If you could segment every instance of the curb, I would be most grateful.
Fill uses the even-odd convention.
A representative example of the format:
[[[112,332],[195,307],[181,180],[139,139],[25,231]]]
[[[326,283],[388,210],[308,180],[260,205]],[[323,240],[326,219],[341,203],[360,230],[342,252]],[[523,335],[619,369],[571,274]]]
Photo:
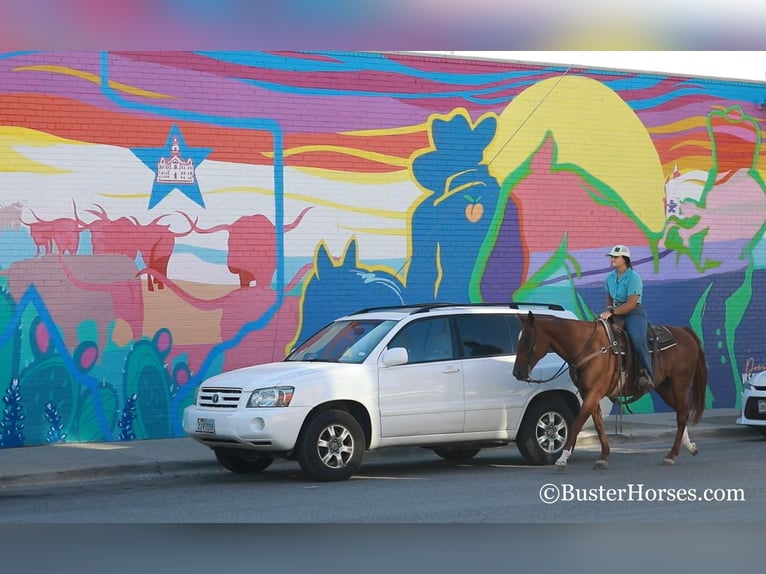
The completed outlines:
[[[669,427],[662,429],[654,428],[628,430],[620,433],[607,429],[607,436],[610,444],[623,444],[653,442],[667,442],[671,445],[676,433],[675,427]],[[699,438],[744,437],[760,438],[760,431],[739,425],[733,426],[697,426],[689,426],[690,439],[695,443]],[[581,432],[578,438],[578,444],[582,443],[588,445],[599,445],[598,435],[595,430],[590,429],[586,432]]]

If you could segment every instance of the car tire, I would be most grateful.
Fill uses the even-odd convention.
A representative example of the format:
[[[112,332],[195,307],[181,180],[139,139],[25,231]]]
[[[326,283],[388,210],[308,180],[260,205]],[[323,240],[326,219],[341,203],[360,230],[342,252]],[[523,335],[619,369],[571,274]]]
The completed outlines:
[[[222,449],[213,449],[217,460],[225,469],[235,473],[257,473],[262,471],[269,467],[274,461],[274,457],[257,454],[250,455],[242,454],[235,454],[230,451]]]
[[[363,431],[357,420],[347,412],[338,410],[330,410],[318,414],[309,421],[296,450],[296,454],[300,467],[310,479],[324,482],[345,480],[355,474],[361,465],[365,449],[365,440]]]
[[[432,448],[433,452],[444,460],[453,461],[469,460],[477,455],[481,449],[477,448],[450,449],[450,448],[441,447],[439,448]]]
[[[563,400],[550,397],[544,397],[533,402],[528,408],[524,416],[516,438],[517,447],[524,459],[529,463],[535,465],[549,465],[554,463],[560,455],[572,429],[574,418],[572,411]]]

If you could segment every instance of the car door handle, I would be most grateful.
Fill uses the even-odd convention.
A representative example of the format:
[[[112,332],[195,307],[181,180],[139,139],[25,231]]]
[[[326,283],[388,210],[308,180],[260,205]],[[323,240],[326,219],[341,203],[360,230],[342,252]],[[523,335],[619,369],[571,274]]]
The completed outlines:
[[[458,367],[445,367],[442,372],[445,373],[453,373],[460,372],[460,368]]]

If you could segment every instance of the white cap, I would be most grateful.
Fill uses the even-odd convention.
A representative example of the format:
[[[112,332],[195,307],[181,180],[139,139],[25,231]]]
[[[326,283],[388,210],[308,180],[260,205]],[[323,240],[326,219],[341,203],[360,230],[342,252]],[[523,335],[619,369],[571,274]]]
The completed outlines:
[[[621,256],[631,258],[630,250],[627,246],[623,245],[615,245],[612,249],[606,256]]]

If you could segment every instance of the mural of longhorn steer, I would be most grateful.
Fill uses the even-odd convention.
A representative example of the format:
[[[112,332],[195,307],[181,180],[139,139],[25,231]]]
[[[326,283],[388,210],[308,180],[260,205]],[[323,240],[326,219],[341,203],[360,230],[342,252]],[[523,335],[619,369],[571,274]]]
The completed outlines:
[[[59,218],[52,220],[41,220],[31,209],[30,212],[36,221],[31,223],[21,222],[29,227],[32,239],[37,249],[37,255],[53,254],[56,247],[59,253],[76,254],[79,247],[81,225],[77,220],[69,218]]]
[[[195,231],[201,234],[206,234],[224,231],[229,232],[227,265],[230,272],[240,277],[240,287],[250,287],[255,280],[256,285],[262,287],[270,287],[276,267],[276,229],[272,222],[261,214],[241,216],[231,224],[223,224],[207,229],[200,228],[192,224]],[[288,232],[296,228],[304,216],[313,207],[309,206],[301,211],[293,222],[284,226],[284,231]]]
[[[25,202],[21,201],[17,201],[6,205],[4,204],[0,204],[0,231],[6,229],[16,230],[20,228],[22,224],[21,217],[22,212]]]
[[[190,224],[189,230],[183,233],[170,232],[170,224],[159,224],[160,220],[170,214],[160,215],[146,225],[142,225],[135,217],[120,217],[114,220],[110,219],[102,206],[95,204],[98,209],[86,210],[98,218],[90,223],[84,223],[74,211],[78,222],[91,233],[93,255],[117,254],[124,255],[135,260],[140,253],[147,268],[154,270],[166,277],[170,257],[175,246],[175,239],[191,234],[195,224],[186,214],[180,213]],[[162,290],[165,285],[148,274],[147,286],[149,291],[154,291],[155,285]]]
[[[275,316],[269,319],[265,317],[266,313],[277,301],[278,294],[268,286],[237,287],[225,295],[214,299],[203,299],[194,296],[165,276],[158,276],[154,278],[167,283],[167,288],[183,302],[203,311],[221,311],[220,339],[227,342],[238,340],[238,344],[230,346],[225,355],[224,370],[231,370],[254,364],[258,364],[281,360],[286,355],[286,348],[294,336],[298,314],[299,296],[284,296]],[[283,291],[287,293],[294,289],[305,279],[311,268],[312,264],[305,264],[295,275]],[[159,312],[171,314],[175,312],[172,306],[168,305]],[[143,269],[138,273],[158,275],[153,270]],[[197,320],[191,317],[191,322],[197,324]]]

